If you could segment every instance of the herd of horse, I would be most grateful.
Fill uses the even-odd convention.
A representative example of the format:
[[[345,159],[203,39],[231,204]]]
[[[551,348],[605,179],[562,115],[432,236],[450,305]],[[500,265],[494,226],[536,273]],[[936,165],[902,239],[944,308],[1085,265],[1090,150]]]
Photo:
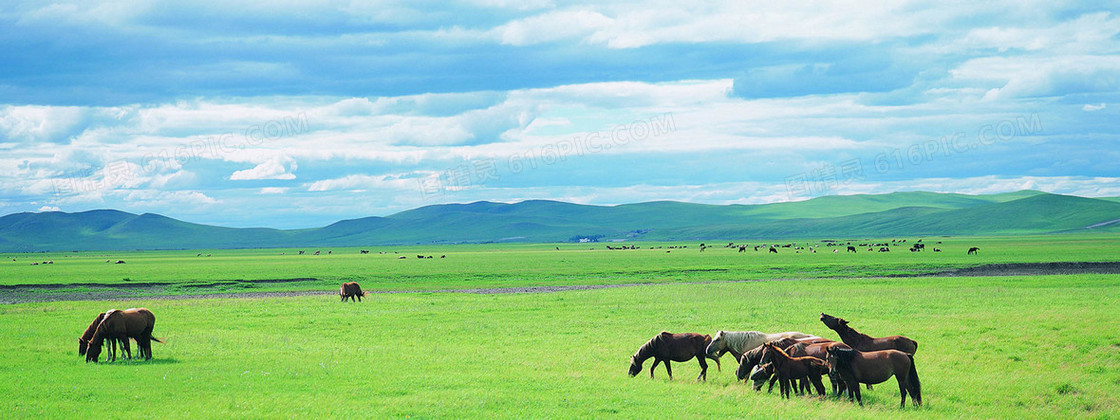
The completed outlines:
[[[644,343],[630,359],[629,376],[636,376],[642,371],[644,362],[651,358],[655,360],[649,370],[651,379],[658,365],[664,363],[667,374],[672,379],[671,362],[684,362],[696,358],[701,368],[697,380],[707,380],[708,359],[714,360],[720,371],[720,357],[730,352],[740,364],[735,373],[739,381],[750,379],[756,392],[769,381],[770,391],[778,381],[781,397],[788,398],[793,394],[811,394],[814,388],[819,395],[826,395],[821,376],[829,376],[834,396],[842,396],[846,391],[850,400],[863,404],[859,384],[866,384],[868,389],[895,376],[901,394],[900,407],[904,407],[908,393],[916,407],[921,405],[921,386],[916,370],[913,356],[917,349],[917,341],[899,335],[875,338],[854,330],[846,320],[821,313],[820,321],[839,335],[841,342],[795,331],[770,334],[754,331],[718,331],[714,336],[696,333],[672,333],[664,331]],[[118,346],[128,359],[132,358],[129,339],[136,341],[140,356],[147,360],[152,358],[151,341],[163,342],[152,335],[156,318],[146,307],[122,310],[112,309],[97,315],[79,339],[79,354],[85,356],[87,362],[98,362],[103,349],[107,349],[106,361],[116,361]],[[356,282],[341,284],[339,293],[342,301],[360,299],[365,294]]]
[[[895,376],[901,396],[900,407],[904,407],[908,393],[916,407],[921,405],[921,387],[913,358],[918,342],[903,336],[871,337],[852,329],[846,320],[821,313],[820,321],[839,335],[840,342],[795,331],[770,334],[754,331],[718,331],[714,336],[696,333],[675,334],[663,331],[641,346],[631,358],[629,376],[635,376],[641,372],[645,361],[651,358],[655,360],[650,369],[651,379],[659,363],[664,363],[668,376],[672,379],[671,362],[684,362],[696,358],[702,370],[696,380],[706,380],[708,359],[715,360],[718,370],[721,356],[729,352],[741,363],[735,374],[740,381],[750,379],[756,392],[768,381],[771,392],[775,382],[779,383],[781,396],[788,399],[791,394],[811,394],[813,387],[819,395],[825,395],[825,389],[820,377],[828,375],[834,396],[842,396],[846,391],[850,400],[863,404],[859,384],[866,384],[868,389]]]
[[[103,313],[98,314],[79,339],[79,355],[84,355],[87,362],[98,362],[104,346],[107,350],[106,361],[116,361],[118,345],[128,359],[132,358],[129,339],[135,339],[140,356],[149,361],[152,356],[151,341],[164,342],[152,336],[155,320],[154,314],[146,308],[133,308],[124,310],[111,309]]]

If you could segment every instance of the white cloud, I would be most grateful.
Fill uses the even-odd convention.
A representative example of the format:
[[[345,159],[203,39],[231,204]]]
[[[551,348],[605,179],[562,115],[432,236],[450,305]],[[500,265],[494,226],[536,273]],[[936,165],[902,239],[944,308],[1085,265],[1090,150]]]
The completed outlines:
[[[236,171],[230,176],[229,180],[255,180],[274,179],[285,180],[296,179],[295,175],[291,173],[297,169],[297,165],[295,161],[291,159],[272,159],[261,163],[251,169]]]
[[[583,38],[612,25],[613,20],[597,12],[585,10],[572,10],[570,11],[553,11],[508,23],[494,29],[494,32],[503,44],[522,46],[573,38]]]
[[[1089,104],[1085,104],[1082,108],[1083,111],[1092,112],[1102,110],[1106,108],[1107,104],[1103,103],[1098,104],[1100,105]]]
[[[988,100],[1013,99],[1040,96],[1061,96],[1069,94],[1090,93],[1114,93],[1120,90],[1120,56],[1090,55],[1075,55],[1077,56],[1015,57],[986,57],[969,60],[950,72],[955,79],[989,86],[993,86],[984,95],[983,99]]]
[[[58,212],[62,210],[58,207],[54,206],[43,206],[38,209],[39,212]]]
[[[290,189],[286,187],[264,187],[257,193],[263,195],[271,195],[286,194]]]
[[[307,191],[320,192],[342,190],[372,190],[376,189],[413,190],[419,194],[421,185],[419,181],[423,178],[440,176],[435,172],[417,172],[419,173],[375,175],[356,174],[334,179],[326,179],[313,182],[307,187]]]

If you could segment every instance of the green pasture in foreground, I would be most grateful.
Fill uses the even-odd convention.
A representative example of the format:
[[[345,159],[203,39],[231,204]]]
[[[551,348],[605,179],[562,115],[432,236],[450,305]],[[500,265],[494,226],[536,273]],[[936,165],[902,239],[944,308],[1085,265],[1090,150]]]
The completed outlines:
[[[422,247],[370,247],[371,254],[363,255],[355,248],[321,249],[322,255],[298,255],[298,249],[282,249],[0,254],[0,285],[51,284],[55,285],[80,284],[123,285],[152,282],[177,284],[163,292],[173,294],[266,290],[331,290],[343,281],[357,281],[367,290],[418,290],[516,286],[686,282],[784,278],[866,277],[941,271],[945,269],[996,263],[1075,261],[1120,261],[1120,233],[1008,237],[925,237],[926,251],[913,254],[906,249],[919,238],[905,238],[907,243],[891,247],[891,253],[869,252],[860,243],[889,242],[889,239],[851,240],[860,250],[855,254],[845,252],[845,248],[827,247],[820,241],[797,241],[798,246],[820,245],[816,253],[780,247],[777,255],[752,246],[776,241],[734,241],[751,245],[744,254],[723,246],[730,241],[708,242],[711,247],[701,253],[698,243],[638,243],[639,250],[607,250],[607,246],[635,245],[630,243],[461,245]],[[292,283],[230,284],[231,280],[266,280],[314,277],[317,281]],[[965,255],[968,247],[981,247],[979,255]],[[68,293],[73,290],[55,290],[42,293]],[[42,261],[54,261],[48,265],[30,265]],[[417,259],[416,255],[435,256],[431,259]],[[685,244],[687,248],[668,249]],[[126,264],[112,264],[121,259]]]
[[[411,293],[372,296],[361,304],[343,304],[330,297],[59,302],[0,306],[0,396],[0,413],[9,418],[113,418],[340,417],[682,418],[789,417],[1116,418],[1120,404],[1120,275],[1070,275],[1060,276],[960,278],[835,279],[687,285],[671,284],[540,294],[481,295],[446,293]],[[816,318],[821,311],[849,319],[853,327],[873,335],[905,334],[921,343],[915,358],[926,406],[898,411],[898,389],[893,379],[863,394],[866,407],[812,396],[783,400],[776,394],[755,393],[733,379],[734,362],[725,356],[722,373],[711,368],[706,384],[693,381],[699,369],[695,361],[674,364],[675,380],[669,382],[662,367],[651,381],[644,370],[636,379],[625,375],[629,355],[660,330],[712,333],[718,329],[798,330],[835,338]],[[157,316],[155,334],[167,343],[155,344],[153,361],[87,364],[77,355],[75,340],[97,311],[136,306],[149,307]]]

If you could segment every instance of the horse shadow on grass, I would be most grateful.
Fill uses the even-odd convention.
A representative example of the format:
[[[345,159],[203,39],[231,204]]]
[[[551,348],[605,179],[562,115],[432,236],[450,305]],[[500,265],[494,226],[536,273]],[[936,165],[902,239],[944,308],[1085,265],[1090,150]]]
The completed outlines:
[[[154,366],[161,365],[179,364],[178,360],[174,358],[154,358],[149,360],[119,360],[112,362],[99,362],[98,365],[103,366],[123,366],[136,367],[150,365]]]

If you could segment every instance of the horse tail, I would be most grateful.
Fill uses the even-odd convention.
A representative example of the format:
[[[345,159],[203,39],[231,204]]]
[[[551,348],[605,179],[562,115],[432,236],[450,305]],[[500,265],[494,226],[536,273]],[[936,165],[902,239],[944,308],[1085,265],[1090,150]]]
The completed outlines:
[[[921,386],[914,361],[913,354],[906,353],[910,360],[910,364],[908,376],[909,388],[912,398],[917,403],[915,404],[921,406]]]
[[[158,342],[162,344],[166,344],[164,342],[157,338],[153,336],[149,335],[149,338],[154,341]]]

